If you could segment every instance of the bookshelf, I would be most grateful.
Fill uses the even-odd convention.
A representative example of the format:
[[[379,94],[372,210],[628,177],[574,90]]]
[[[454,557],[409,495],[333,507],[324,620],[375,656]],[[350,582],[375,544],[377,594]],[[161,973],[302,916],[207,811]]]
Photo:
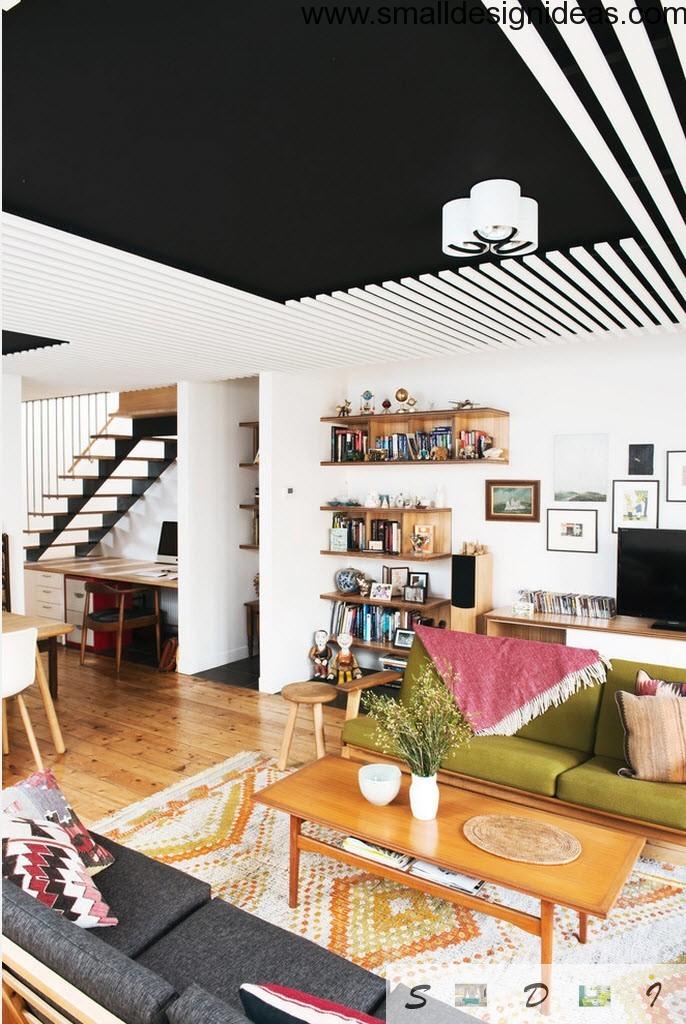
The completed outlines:
[[[377,439],[381,439],[383,445],[391,446],[393,435],[411,438],[417,448],[421,435],[429,436],[441,428],[450,428],[453,447],[453,457],[442,459],[421,458],[408,441],[398,442],[403,445],[403,457],[388,457],[381,460],[366,460],[361,457],[329,459],[321,462],[322,466],[366,467],[371,466],[463,466],[484,464],[509,465],[509,413],[503,410],[485,407],[465,410],[434,410],[421,412],[354,415],[343,417],[321,417],[321,423],[366,435],[368,448],[377,448]],[[466,442],[468,433],[478,445],[478,435],[486,435],[492,438],[492,447],[503,449],[501,458],[454,458],[454,451],[461,438]],[[333,442],[329,454],[333,456]]]
[[[254,502],[238,504],[239,510],[251,511],[251,543],[239,544],[239,550],[259,551],[259,503],[256,499]],[[257,460],[259,452],[259,420],[238,422],[239,428],[248,429],[252,432],[251,443],[253,462],[239,462],[239,468],[259,470],[259,464]],[[257,498],[257,488],[255,492]]]
[[[326,512],[345,516],[350,519],[360,520],[364,522],[365,538],[371,538],[374,521],[395,521],[399,523],[401,540],[399,552],[371,550],[367,547],[363,549],[350,548],[346,551],[322,550],[321,554],[342,557],[347,554],[355,558],[372,558],[423,562],[449,558],[452,553],[452,508],[406,508],[384,507],[368,508],[361,506],[333,505],[321,505],[320,509]],[[433,527],[434,539],[431,553],[415,553],[412,549],[410,537],[416,524]]]

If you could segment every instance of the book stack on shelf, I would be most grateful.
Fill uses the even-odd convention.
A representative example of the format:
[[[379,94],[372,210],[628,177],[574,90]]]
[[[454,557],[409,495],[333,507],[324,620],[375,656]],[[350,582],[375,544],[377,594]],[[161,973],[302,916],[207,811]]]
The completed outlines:
[[[331,550],[363,551],[372,550],[382,553],[400,553],[402,549],[402,533],[400,521],[372,518],[368,530],[365,518],[348,516],[337,512],[332,515],[332,531],[330,535]]]
[[[340,632],[347,632],[356,640],[369,644],[392,644],[397,629],[412,629],[423,620],[424,616],[420,609],[413,611],[373,604],[350,603],[343,600],[333,602],[331,614],[330,634],[334,639]]]
[[[331,462],[363,461],[368,449],[368,431],[360,429],[352,429],[334,426],[331,430]]]
[[[462,453],[462,457],[468,458],[481,459],[485,458],[485,452],[494,446],[494,440],[492,435],[480,430],[463,430],[459,433],[457,458],[461,457],[459,453]]]
[[[604,596],[557,593],[540,590],[520,590],[518,596],[518,600],[532,604],[535,612],[550,614],[560,614],[586,618],[609,619],[616,617],[616,603],[614,597]]]

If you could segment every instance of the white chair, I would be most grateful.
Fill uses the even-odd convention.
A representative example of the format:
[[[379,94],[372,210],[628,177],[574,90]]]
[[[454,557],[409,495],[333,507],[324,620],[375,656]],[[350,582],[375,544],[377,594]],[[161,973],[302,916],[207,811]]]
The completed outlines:
[[[2,724],[3,754],[9,753],[9,746],[6,711],[6,701],[15,696],[34,760],[39,771],[43,771],[43,764],[36,739],[22,692],[35,682],[36,670],[36,656],[37,634],[36,627],[2,635],[2,664],[1,668],[2,686]]]

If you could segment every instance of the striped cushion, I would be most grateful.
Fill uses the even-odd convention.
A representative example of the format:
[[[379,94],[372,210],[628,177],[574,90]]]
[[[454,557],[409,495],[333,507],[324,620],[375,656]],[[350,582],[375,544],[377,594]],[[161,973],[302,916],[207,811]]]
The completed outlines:
[[[624,751],[628,769],[620,769],[620,773],[646,781],[659,782],[686,783],[686,701],[672,696],[663,696],[658,699],[645,696],[636,696],[620,689],[615,695],[625,734]]]
[[[383,1024],[379,1019],[329,1001],[295,990],[276,985],[264,985],[242,984],[239,991],[241,1001],[246,1014],[254,1024],[335,1024]]]
[[[665,681],[651,678],[648,673],[641,669],[637,673],[636,677],[635,692],[637,696],[667,696],[686,697],[686,683]]]

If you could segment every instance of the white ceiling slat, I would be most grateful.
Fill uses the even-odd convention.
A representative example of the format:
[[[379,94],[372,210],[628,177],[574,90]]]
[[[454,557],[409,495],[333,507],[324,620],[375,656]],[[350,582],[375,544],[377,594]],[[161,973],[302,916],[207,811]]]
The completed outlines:
[[[572,303],[545,282],[532,273],[527,267],[513,259],[509,259],[501,261],[501,268],[519,278],[533,292],[539,294],[553,306],[563,311],[558,315],[569,321],[570,329],[577,334],[581,328],[591,332],[597,329],[597,325]]]
[[[400,284],[413,291],[458,312],[468,310],[471,315],[475,314],[486,327],[491,322],[496,329],[504,329],[510,334],[515,333],[518,344],[529,346],[534,344],[532,330],[512,317],[486,305],[483,301],[474,298],[466,292],[460,292],[435,278],[431,282],[407,277],[401,279]],[[541,340],[540,334],[537,333],[537,340]],[[424,275],[426,279],[432,275]]]
[[[422,297],[403,285],[389,280],[383,284],[384,291],[389,291],[413,305],[418,306],[422,311],[425,309],[441,317],[445,316],[459,324],[463,324],[478,335],[483,337],[490,343],[494,338],[511,347],[518,347],[522,339],[515,337],[512,332],[494,328],[477,319],[470,313],[459,313],[448,310],[448,307],[428,298]]]
[[[595,123],[536,29],[528,20],[518,0],[503,0],[504,9],[514,11],[519,28],[512,28],[513,22],[507,17],[500,20],[499,26],[567,123],[656,256],[681,295],[686,299],[686,279],[670,249]],[[489,0],[481,0],[487,8]]]
[[[624,283],[630,286],[633,293],[642,303],[659,324],[674,329],[667,315],[637,277],[626,262],[619,256],[609,243],[594,244],[594,250],[604,261],[607,265],[611,267]]]
[[[514,278],[511,274],[507,274],[499,265],[482,264],[479,269],[482,274],[492,279],[505,289],[510,289],[523,298],[532,306],[561,325],[564,337],[574,336],[584,329],[576,322],[571,320],[558,308],[549,302],[538,292],[531,289],[521,280]]]
[[[572,247],[569,254],[589,271],[601,285],[617,298],[631,315],[644,327],[652,333],[656,332],[656,326],[648,316],[631,297],[598,262],[595,257],[582,247]]]
[[[600,326],[609,330],[616,329],[616,324],[590,297],[579,290],[540,257],[534,256],[525,256],[524,261],[528,267],[547,279],[553,286],[562,291],[576,302],[591,317],[598,321]],[[551,259],[553,254],[549,253],[546,258]]]
[[[424,313],[415,314],[416,307],[417,306],[400,295],[395,295],[390,291],[380,286],[374,284],[366,286],[365,291],[370,294],[374,294],[391,308],[401,306],[419,317],[425,317],[428,322],[437,323],[444,325],[449,322],[433,314]],[[494,344],[492,340],[481,338],[478,332],[473,332],[470,325],[464,324],[461,329],[466,332],[476,346],[482,349],[489,348]]]
[[[556,335],[560,339],[570,333],[559,322],[549,316],[523,296],[517,295],[494,279],[494,275],[489,275],[487,271],[488,264],[482,264],[479,269],[472,267],[460,268],[459,275],[454,275],[452,271],[443,271],[438,274],[440,278],[450,282],[454,276],[458,276],[460,282],[464,278],[472,282],[489,296],[494,295],[545,325],[550,335]]]
[[[431,323],[428,319],[412,310],[395,303],[390,302],[381,289],[377,290],[377,286],[369,286],[363,289],[354,288],[350,289],[350,294],[366,301],[381,309],[402,315],[411,320],[421,323],[425,323],[433,329],[438,329],[435,323]],[[456,326],[454,330],[457,335],[467,339],[472,350],[478,350],[487,347],[484,343],[463,331],[458,333]]]
[[[663,279],[633,238],[619,240],[620,246],[651,285],[661,300],[679,322],[683,322],[686,318],[686,313],[677,301]]]
[[[563,38],[616,131],[617,137],[628,154],[657,205],[664,220],[684,255],[686,255],[686,224],[624,95],[589,24],[583,16],[578,22],[571,17],[562,24],[556,24],[557,30]],[[624,28],[637,39],[640,32],[646,33],[640,25],[630,24]],[[580,9],[575,3],[570,5],[571,14]],[[626,13],[632,4],[625,3]],[[646,38],[646,43],[652,53],[652,48]]]
[[[443,277],[428,274],[420,275],[419,281],[433,289],[441,292],[448,298],[458,299],[465,295],[479,308],[494,311],[499,315],[519,326],[521,330],[528,332],[529,338],[534,339],[536,344],[545,344],[548,332],[542,324],[511,306],[509,306],[494,295],[486,292],[458,275],[454,274],[449,283],[448,276],[451,272],[443,272]]]
[[[590,295],[598,305],[602,304],[604,309],[617,321],[621,329],[629,329],[635,326],[627,315],[598,285],[595,281],[582,271],[566,256],[559,252],[548,253],[548,259],[556,265],[565,275],[578,283],[581,289]]]
[[[654,121],[683,187],[686,188],[686,140],[677,111],[664,79],[660,66],[643,23],[630,17],[630,9],[636,10],[634,0],[619,0],[621,15],[613,24],[613,28],[645,99]],[[603,4],[608,7],[608,0],[603,0]]]

